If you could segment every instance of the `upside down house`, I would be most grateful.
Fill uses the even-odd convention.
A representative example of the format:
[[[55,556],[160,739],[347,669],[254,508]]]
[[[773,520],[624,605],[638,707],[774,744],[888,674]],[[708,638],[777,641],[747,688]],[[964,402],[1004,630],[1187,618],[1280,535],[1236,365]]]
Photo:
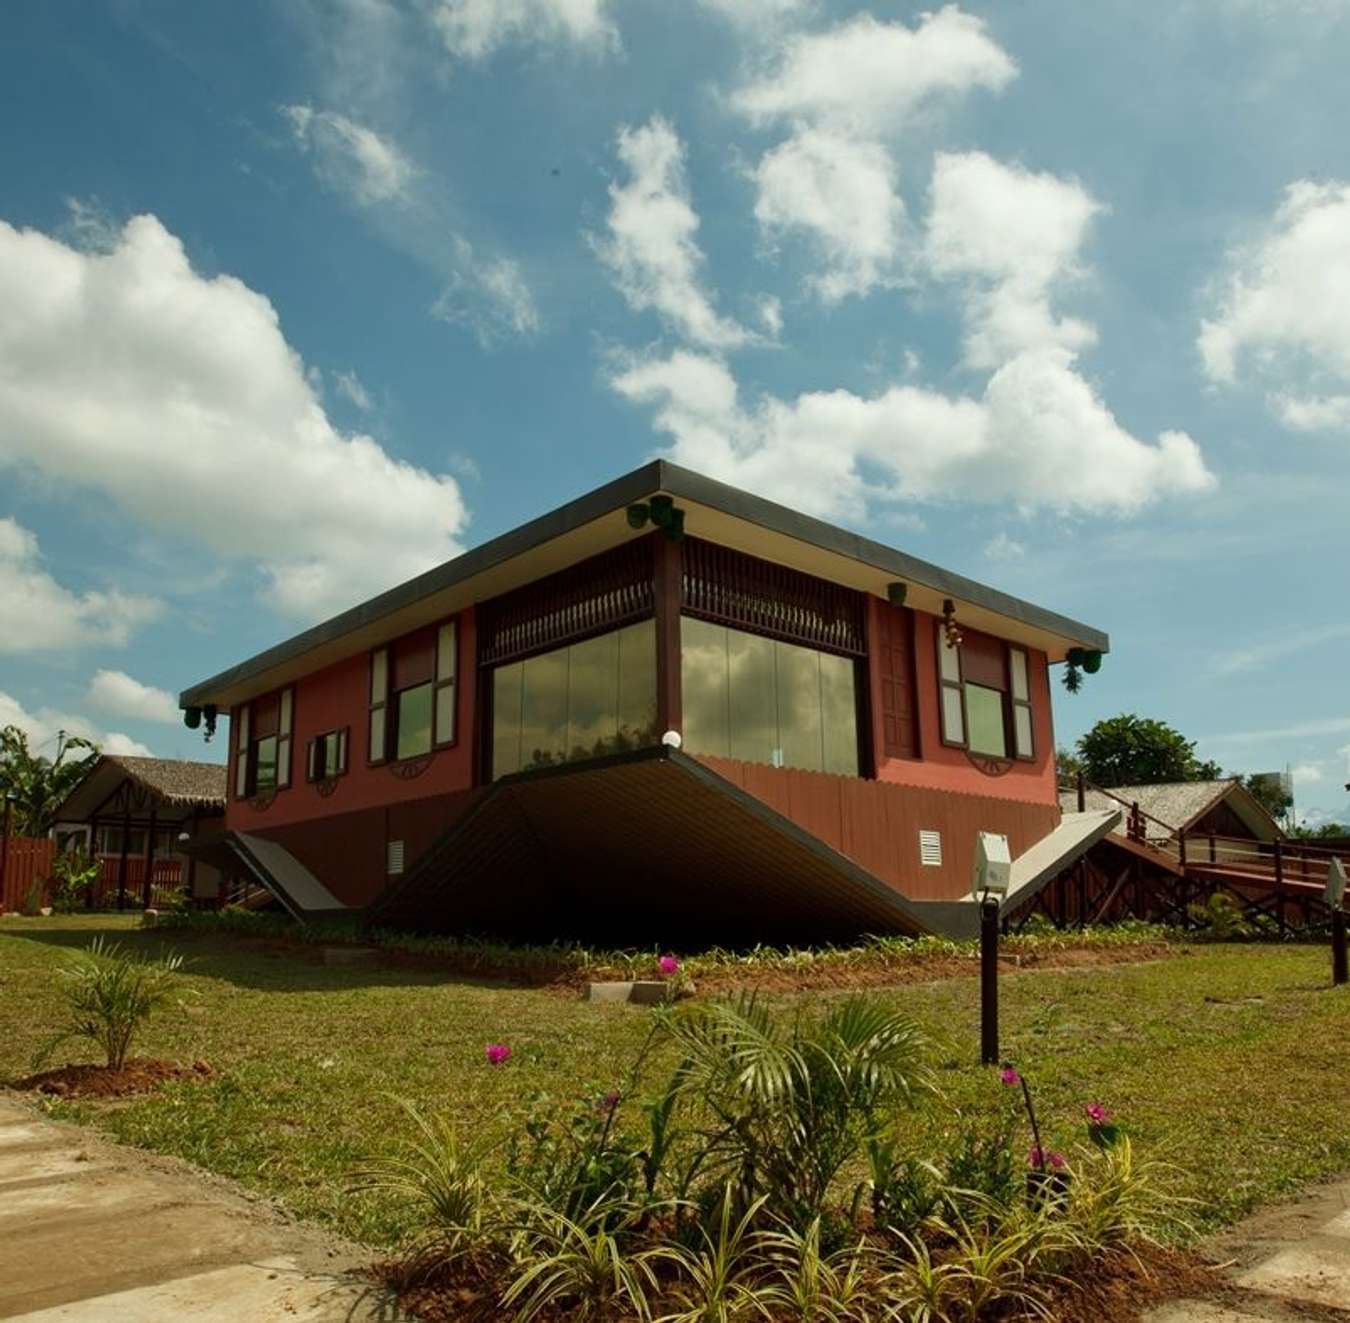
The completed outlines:
[[[979,830],[1006,835],[1014,861],[1012,904],[1059,874],[1119,821],[1115,812],[1061,813],[1054,761],[1050,667],[1071,655],[1095,669],[1109,642],[1101,632],[830,525],[658,460],[188,689],[180,697],[190,726],[229,714],[229,794],[223,833],[191,844],[228,871],[250,873],[296,915],[350,910],[381,926],[528,937],[653,942],[835,940],[865,932],[961,931],[969,926],[972,858]]]

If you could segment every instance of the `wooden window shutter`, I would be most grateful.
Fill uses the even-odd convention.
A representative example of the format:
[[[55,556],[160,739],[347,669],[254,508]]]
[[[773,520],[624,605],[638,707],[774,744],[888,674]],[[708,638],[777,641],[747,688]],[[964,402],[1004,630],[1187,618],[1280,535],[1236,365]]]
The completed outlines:
[[[441,625],[437,632],[435,673],[434,730],[433,743],[438,746],[452,745],[456,738],[456,706],[458,647],[458,634],[457,621],[452,620]]]
[[[967,742],[960,647],[948,647],[941,621],[934,625],[938,659],[941,736],[943,744],[965,747]]]
[[[387,705],[389,688],[389,648],[380,648],[371,652],[368,735],[368,762],[381,763],[387,760],[388,738]]]
[[[1008,653],[1009,691],[1011,702],[1012,746],[1016,758],[1026,760],[1033,760],[1035,756],[1033,712],[1030,691],[1029,658],[1026,650],[1010,647]]]
[[[248,792],[250,732],[250,705],[245,703],[236,708],[235,769],[235,793],[237,798],[245,798]]]
[[[913,643],[913,615],[908,609],[884,604],[877,609],[879,625],[875,642],[879,672],[883,729],[883,751],[887,758],[917,758],[919,754],[915,699]]]
[[[277,758],[277,788],[287,788],[291,783],[291,755],[294,690],[289,687],[281,691],[279,706]]]

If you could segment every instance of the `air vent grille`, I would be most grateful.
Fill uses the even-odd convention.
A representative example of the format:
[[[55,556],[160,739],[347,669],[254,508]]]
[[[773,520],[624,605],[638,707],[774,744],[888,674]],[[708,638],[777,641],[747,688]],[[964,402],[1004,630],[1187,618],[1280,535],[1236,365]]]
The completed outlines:
[[[401,875],[404,870],[404,840],[392,840],[387,843],[387,875]]]
[[[942,866],[942,842],[941,833],[937,831],[926,831],[920,830],[919,836],[920,861],[923,866]]]

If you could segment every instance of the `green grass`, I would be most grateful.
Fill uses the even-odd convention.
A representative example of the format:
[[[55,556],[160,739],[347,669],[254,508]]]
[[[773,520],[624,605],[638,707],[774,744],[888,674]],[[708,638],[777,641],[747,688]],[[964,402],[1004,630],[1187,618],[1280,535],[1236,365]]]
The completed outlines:
[[[556,991],[479,983],[432,969],[326,967],[313,951],[201,931],[141,932],[129,920],[104,915],[0,920],[0,1081],[27,1074],[33,1053],[61,1022],[55,972],[71,950],[106,932],[134,949],[157,952],[169,944],[189,958],[185,980],[196,992],[185,1010],[163,1013],[133,1050],[136,1054],[209,1061],[218,1073],[211,1081],[170,1086],[160,1095],[107,1105],[55,1103],[54,1113],[96,1125],[120,1140],[177,1155],[281,1199],[290,1209],[375,1245],[391,1245],[407,1228],[402,1209],[384,1198],[348,1195],[344,1182],[354,1162],[391,1144],[407,1125],[392,1096],[447,1110],[466,1128],[501,1135],[537,1093],[563,1107],[611,1088],[648,1028],[649,1012],[591,1005]],[[1176,1163],[1176,1192],[1196,1201],[1188,1215],[1199,1230],[1231,1221],[1255,1204],[1350,1167],[1350,1113],[1343,1105],[1343,1082],[1350,1070],[1350,991],[1328,988],[1329,954],[1322,946],[1198,946],[1165,961],[1007,976],[1001,981],[1003,1049],[1031,1081],[1050,1145],[1070,1150],[1081,1136],[1082,1105],[1102,1101],[1127,1125],[1141,1153]],[[942,1101],[913,1116],[913,1148],[931,1153],[957,1108],[969,1115],[1010,1103],[995,1075],[976,1066],[978,1011],[976,980],[963,977],[881,991],[940,1038]],[[485,1043],[508,1042],[515,1056],[500,1069],[484,1063]],[[813,992],[797,998],[812,1007],[831,994]]]

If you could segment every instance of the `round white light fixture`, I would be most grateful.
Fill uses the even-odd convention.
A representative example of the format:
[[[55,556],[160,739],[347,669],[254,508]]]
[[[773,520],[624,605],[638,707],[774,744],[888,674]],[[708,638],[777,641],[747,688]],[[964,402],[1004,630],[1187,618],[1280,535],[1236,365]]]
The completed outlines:
[[[670,748],[678,750],[682,744],[682,738],[679,732],[674,730],[668,730],[662,737],[662,744]]]

